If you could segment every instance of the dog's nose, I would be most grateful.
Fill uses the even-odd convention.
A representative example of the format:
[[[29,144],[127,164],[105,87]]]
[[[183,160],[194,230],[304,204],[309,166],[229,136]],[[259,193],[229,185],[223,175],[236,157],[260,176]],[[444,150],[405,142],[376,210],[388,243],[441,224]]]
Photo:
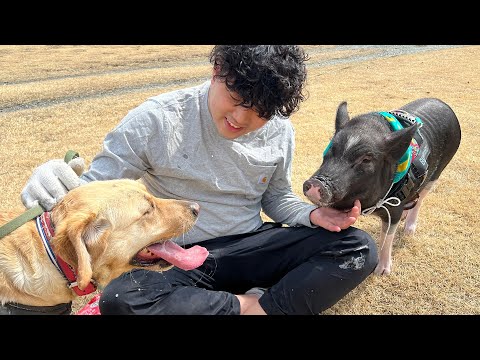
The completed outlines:
[[[191,203],[190,206],[190,208],[194,216],[197,217],[199,213],[200,209],[200,206],[196,203]]]

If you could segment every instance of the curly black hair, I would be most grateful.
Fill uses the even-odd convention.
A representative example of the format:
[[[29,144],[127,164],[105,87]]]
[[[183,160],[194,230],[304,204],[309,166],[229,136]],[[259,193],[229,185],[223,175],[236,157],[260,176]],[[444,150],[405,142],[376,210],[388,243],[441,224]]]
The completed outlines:
[[[268,120],[274,115],[278,115],[282,117],[287,117],[298,110],[300,103],[306,99],[305,87],[306,77],[306,67],[305,62],[309,58],[301,47],[293,45],[217,45],[211,50],[210,61],[217,73],[216,77],[225,82],[228,89],[242,98],[238,105],[255,110],[261,118]]]

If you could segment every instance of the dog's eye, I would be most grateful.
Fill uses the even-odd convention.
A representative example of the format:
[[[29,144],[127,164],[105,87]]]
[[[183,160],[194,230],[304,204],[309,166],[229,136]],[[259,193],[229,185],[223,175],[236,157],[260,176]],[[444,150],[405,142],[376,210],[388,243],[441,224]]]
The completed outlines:
[[[154,204],[153,203],[149,203],[150,206],[146,209],[143,215],[147,215],[153,213],[153,212],[155,208]]]

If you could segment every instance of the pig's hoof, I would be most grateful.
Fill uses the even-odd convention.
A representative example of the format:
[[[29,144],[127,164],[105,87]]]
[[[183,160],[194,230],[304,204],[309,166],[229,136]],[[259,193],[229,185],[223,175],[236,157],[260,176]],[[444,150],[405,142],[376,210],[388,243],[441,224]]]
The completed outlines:
[[[391,272],[391,266],[389,265],[384,265],[379,263],[376,267],[373,274],[381,276],[382,275],[389,275]]]

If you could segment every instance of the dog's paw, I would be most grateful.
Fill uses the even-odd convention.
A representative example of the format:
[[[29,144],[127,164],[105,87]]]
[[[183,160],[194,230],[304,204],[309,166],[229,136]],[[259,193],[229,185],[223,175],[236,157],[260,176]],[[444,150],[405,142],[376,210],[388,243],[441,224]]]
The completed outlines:
[[[382,275],[389,275],[391,272],[391,263],[385,264],[383,264],[379,262],[376,267],[373,274],[381,276]]]

